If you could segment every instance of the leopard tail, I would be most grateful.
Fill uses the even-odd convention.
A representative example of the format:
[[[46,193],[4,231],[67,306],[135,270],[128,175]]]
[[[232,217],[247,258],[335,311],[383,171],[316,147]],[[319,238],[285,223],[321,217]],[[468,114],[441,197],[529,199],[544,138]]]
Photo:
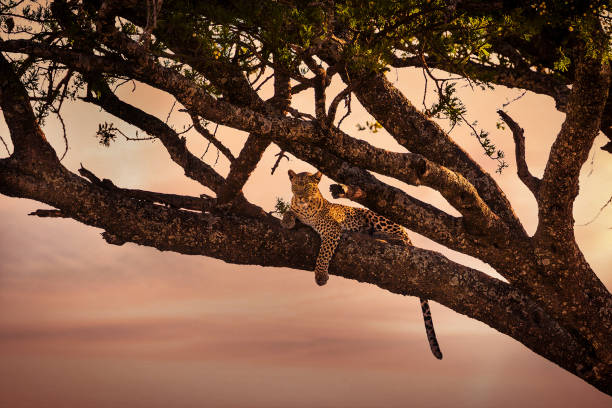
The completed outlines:
[[[426,332],[430,347],[432,352],[437,359],[442,359],[443,356],[438,343],[436,336],[432,319],[431,315],[431,311],[427,299],[420,298],[420,302],[423,315]]]

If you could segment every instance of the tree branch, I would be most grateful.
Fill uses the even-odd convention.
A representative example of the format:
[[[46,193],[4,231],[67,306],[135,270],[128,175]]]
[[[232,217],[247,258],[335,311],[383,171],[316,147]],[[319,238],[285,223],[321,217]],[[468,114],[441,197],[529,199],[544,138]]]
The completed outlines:
[[[276,141],[281,148],[294,154],[297,158],[309,162],[331,178],[342,183],[353,186],[359,186],[365,194],[355,201],[386,217],[447,247],[476,256],[483,259],[494,250],[493,243],[488,237],[474,236],[467,231],[461,218],[454,217],[427,203],[421,201],[407,194],[401,190],[381,182],[364,169],[354,166],[320,147],[292,140],[282,139]]]
[[[42,58],[55,60],[69,66],[82,73],[98,73],[103,72],[113,75],[126,75],[174,95],[186,108],[213,122],[247,131],[256,130],[263,134],[267,134],[270,130],[272,125],[271,120],[264,115],[245,108],[236,107],[224,101],[215,99],[202,88],[194,86],[193,82],[171,69],[160,66],[156,61],[148,57],[138,44],[119,36],[118,41],[119,49],[129,54],[135,54],[134,60],[128,61],[114,56],[110,57],[105,57],[77,52],[68,49],[26,40],[12,40],[0,42],[0,51],[4,51],[29,54]],[[110,45],[115,44],[111,40]]]
[[[53,218],[70,218],[68,215],[64,214],[61,210],[55,209],[39,209],[37,210],[32,212],[27,215],[34,216],[36,216],[46,218],[50,217]]]
[[[252,67],[265,69],[279,44],[268,39],[267,33],[288,33],[293,27],[271,32],[247,15],[220,22],[215,10],[166,3],[158,21],[159,42],[140,44],[125,26],[117,30],[115,17],[127,6],[148,34],[152,25],[144,26],[142,2],[106,0],[97,17],[93,17],[102,2],[86,0],[79,4],[57,0],[50,7],[62,26],[50,29],[53,35],[32,33],[28,40],[0,41],[0,51],[27,53],[27,61],[51,60],[30,71],[28,76],[69,68],[90,78],[91,87],[101,86],[100,97],[88,93],[85,100],[114,109],[116,115],[142,128],[160,133],[171,156],[189,175],[215,190],[218,199],[189,197],[120,188],[82,168],[83,179],[63,168],[36,123],[24,91],[7,61],[0,69],[11,76],[8,82],[0,75],[0,99],[14,143],[23,149],[0,161],[0,193],[39,200],[58,209],[33,213],[50,216],[64,215],[105,230],[103,237],[109,243],[119,245],[130,242],[183,253],[206,255],[232,262],[311,269],[320,241],[311,229],[280,230],[278,221],[247,201],[239,192],[266,147],[252,145],[269,139],[281,148],[319,168],[335,180],[349,185],[340,192],[385,216],[452,248],[486,261],[509,280],[505,283],[451,262],[434,252],[382,244],[354,235],[343,241],[332,261],[330,272],[375,284],[393,292],[431,298],[493,326],[603,390],[612,394],[612,298],[592,271],[574,240],[570,210],[577,191],[577,175],[599,126],[607,126],[599,120],[609,83],[607,71],[586,57],[560,76],[560,82],[577,74],[566,108],[567,120],[553,148],[537,197],[541,221],[534,238],[528,237],[496,182],[437,126],[418,110],[381,74],[373,74],[354,61],[374,50],[366,41],[353,38],[365,52],[342,53],[342,28],[326,22],[330,29],[306,50],[281,39],[281,44],[298,53],[298,58],[320,53],[331,67],[313,80],[302,77],[295,67],[275,70],[275,93],[280,97],[262,102],[245,77]],[[119,77],[141,81],[174,95],[190,115],[249,132],[251,137],[225,180],[186,150],[184,140],[164,123],[119,100],[100,78]],[[354,92],[366,107],[410,153],[402,154],[380,150],[347,135],[322,119],[334,111],[342,98],[337,97],[325,113],[324,91],[334,73],[340,71],[348,86],[359,83]],[[463,216],[452,216],[378,180],[372,171],[416,185],[425,184],[438,190]],[[317,120],[290,107],[289,75],[315,88]],[[526,55],[509,48],[511,60],[523,77],[535,48],[526,42]],[[525,166],[523,132],[518,125],[513,130],[519,167]],[[180,23],[168,23],[173,9],[203,12],[183,15]],[[201,28],[201,22],[228,29],[229,37]],[[243,55],[242,41],[260,41],[262,53],[251,43]],[[392,21],[380,30],[386,35],[399,26]],[[214,204],[231,200],[232,205],[221,209]],[[552,52],[542,58],[550,67]],[[172,50],[156,49],[173,42]],[[381,51],[395,51],[392,42]],[[569,40],[581,40],[574,36],[563,36]],[[75,90],[84,88],[77,80]]]
[[[346,100],[352,91],[353,85],[350,84],[344,88],[341,92],[336,95],[332,101],[328,110],[327,116],[328,120],[328,126],[332,126],[335,120],[337,108],[339,104],[342,100]],[[338,123],[338,128],[340,125]]]
[[[360,85],[354,92],[363,106],[400,144],[412,152],[421,154],[428,159],[464,176],[476,189],[478,193],[491,209],[496,214],[512,227],[520,231],[524,231],[509,202],[493,178],[489,175],[437,125],[416,109],[382,74],[366,75],[351,71],[351,81],[359,81]]]
[[[420,154],[406,153],[397,153],[374,147],[367,142],[355,139],[334,128],[329,130],[328,137],[322,138],[322,144],[331,152],[354,165],[374,171],[378,173],[392,177],[412,185],[424,185],[435,189],[455,208],[464,216],[463,220],[471,231],[477,230],[479,235],[490,233],[506,235],[508,228],[481,198],[475,188],[463,176],[427,159]]]
[[[29,100],[29,96],[8,61],[0,53],[0,106],[3,112],[5,120],[9,128],[10,135],[14,148],[12,157],[34,167],[47,162],[54,162],[58,160],[54,150],[47,142],[44,135],[37,122]],[[4,43],[0,39],[0,46]]]
[[[180,138],[172,128],[159,119],[119,99],[100,77],[89,82],[95,92],[95,96],[88,96],[83,100],[98,105],[108,112],[130,124],[143,130],[149,134],[158,137],[170,155],[171,159],[185,170],[185,175],[216,191],[224,182],[223,178],[211,167],[189,152],[184,138]]]
[[[536,93],[551,96],[555,101],[557,108],[561,111],[565,111],[570,91],[567,85],[555,76],[531,70],[529,64],[522,66],[509,67],[482,64],[471,61],[467,61],[458,66],[428,56],[420,56],[401,58],[393,55],[391,65],[395,67],[423,67],[423,58],[429,68],[435,68],[475,80],[515,88],[525,89]]]
[[[0,49],[3,45],[19,52],[31,52],[46,58],[56,58],[74,64],[74,68],[87,73],[108,68],[107,63],[113,65],[112,60],[107,57],[100,57],[81,54],[70,51],[57,49],[56,47],[44,47],[32,46],[32,44],[20,42],[20,40],[13,40],[13,42],[0,43]],[[279,145],[283,143],[286,147],[280,146],[299,157],[301,155],[296,152],[304,151],[304,147],[299,143],[294,142],[286,143],[287,139],[306,138],[312,138],[312,134],[316,129],[313,124],[300,120],[289,118],[278,118],[273,121],[268,122],[269,126],[267,132]],[[167,86],[170,93],[174,93],[175,89],[183,87],[183,91],[179,91],[175,95],[180,102],[187,106],[191,105],[190,114],[203,114],[205,117],[207,111],[198,109],[200,105],[196,105],[180,98],[190,94],[189,99],[190,101],[202,91],[191,83],[190,90],[186,91],[187,80],[181,76],[171,71],[167,75],[162,73],[158,76],[153,72],[154,68],[140,72],[151,80],[149,83],[160,87]],[[425,227],[429,233],[434,233],[432,239],[439,240],[437,239],[456,241],[453,237],[463,235],[459,233],[442,234],[444,238],[440,237],[440,232],[447,229],[429,228],[430,224],[426,226],[420,223],[420,218],[418,224],[413,217],[408,217],[413,220],[408,226],[414,226],[415,231],[421,231]],[[138,115],[122,113],[121,110],[109,105],[109,109],[116,109],[109,112],[131,123]],[[121,68],[127,70],[130,75],[133,66],[138,64],[127,64],[123,67],[123,62],[120,62]],[[167,125],[155,118],[151,117],[151,120],[163,128],[167,128]],[[217,179],[215,175],[215,180],[210,185],[214,186],[213,190],[222,184],[221,180]],[[358,182],[340,178],[338,180],[344,183],[358,185]],[[427,212],[431,214],[431,205],[417,205],[421,210],[428,208]],[[333,169],[329,166],[324,166],[328,169],[326,174],[330,174],[337,173],[337,169]],[[315,156],[322,157],[318,154],[308,156],[316,162],[320,161]],[[213,103],[225,106],[232,106],[220,101],[216,101]],[[176,87],[170,84],[175,80],[183,83],[183,85],[176,84]],[[399,189],[391,195],[399,197],[404,193],[398,195]],[[229,109],[238,109],[245,112],[247,108],[236,108],[232,107]],[[406,204],[406,197],[398,201]],[[128,110],[130,105],[120,105]],[[456,228],[455,222],[451,222],[452,228]],[[201,163],[198,158],[193,157],[197,163]],[[228,123],[227,116],[222,122]],[[187,165],[186,169],[192,169],[193,167]],[[416,202],[412,198],[412,203],[412,207]],[[437,211],[435,213],[439,215],[443,212]],[[161,80],[161,84],[155,81]],[[338,163],[342,166],[342,160]],[[371,194],[372,198],[377,194]],[[251,113],[255,115],[260,115],[253,112]],[[146,123],[141,124],[145,127]],[[257,129],[258,125],[253,127]]]
[[[307,227],[295,231],[283,229],[276,218],[255,219],[194,213],[133,200],[120,189],[107,189],[90,183],[65,171],[54,177],[39,178],[25,174],[1,160],[0,165],[0,193],[30,198],[52,205],[76,220],[105,230],[105,239],[116,244],[130,242],[186,254],[196,254],[215,257],[232,263],[271,266],[286,266],[299,269],[312,270],[319,243],[318,235]],[[454,263],[437,253],[417,248],[389,245],[374,240],[349,237],[341,242],[330,266],[330,273],[375,284],[394,293],[429,298],[486,323],[501,332],[510,335],[531,349],[602,389],[611,389],[610,376],[597,379],[594,373],[603,366],[566,332],[545,314],[538,306],[505,283],[472,269]]]
[[[323,67],[316,63],[311,56],[305,56],[303,60],[311,71],[315,74],[315,78],[312,79],[313,82],[315,103],[315,116],[322,126],[324,126],[328,123],[327,114],[325,107],[326,103],[326,89],[328,84],[326,71]]]
[[[261,159],[265,151],[271,142],[269,138],[251,132],[248,137],[246,142],[241,151],[237,159],[231,163],[230,171],[223,186],[219,189],[217,205],[222,205],[227,204],[234,200],[241,191],[243,187]]]
[[[215,202],[213,198],[203,195],[200,197],[195,197],[172,194],[153,192],[144,190],[134,189],[119,188],[110,179],[100,179],[89,170],[81,166],[82,167],[78,170],[81,175],[89,180],[93,184],[108,190],[121,192],[124,196],[153,203],[160,203],[173,208],[180,208],[202,212],[209,211],[213,206]],[[29,215],[42,215],[33,213]],[[44,211],[39,209],[37,212]]]
[[[612,364],[612,299],[609,292],[593,272],[577,245],[574,235],[573,203],[578,193],[579,174],[599,131],[601,115],[607,98],[610,80],[610,65],[596,57],[582,56],[576,67],[576,78],[569,98],[567,115],[560,132],[552,147],[540,186],[538,199],[539,223],[534,239],[537,249],[538,262],[545,268],[547,283],[542,287],[532,284],[525,288],[527,293],[531,291],[533,298],[547,306],[553,316],[566,327],[571,327],[578,331],[588,343],[592,345],[602,360]],[[590,322],[596,322],[601,329],[594,330]],[[559,303],[572,305],[568,308],[559,307]]]
[[[572,209],[574,200],[578,193],[578,179],[580,171],[584,163],[588,158],[588,154],[599,131],[601,117],[608,94],[610,79],[610,66],[606,63],[602,64],[595,60],[581,60],[576,70],[576,80],[573,85],[568,104],[568,112],[559,134],[552,146],[548,161],[542,179],[539,204],[541,225],[543,229],[540,233],[554,234],[557,228],[566,231],[573,229]]]
[[[532,175],[529,170],[525,158],[525,143],[524,130],[507,114],[503,110],[498,110],[497,112],[505,123],[507,124],[512,132],[515,145],[515,153],[517,165],[517,173],[519,178],[529,189],[537,199],[539,189],[540,179]]]
[[[231,165],[230,170],[223,188],[219,191],[217,205],[223,205],[230,203],[241,190],[261,159],[265,151],[272,142],[269,138],[256,133],[250,133],[237,159]],[[291,94],[290,77],[285,71],[283,66],[276,60],[279,58],[275,54],[274,69],[274,94],[269,101],[273,108],[279,112],[283,116],[291,105]]]
[[[196,115],[191,115],[192,122],[195,130],[201,135],[218,149],[230,162],[234,162],[236,159],[229,149],[224,145],[212,134],[202,125],[199,119]]]

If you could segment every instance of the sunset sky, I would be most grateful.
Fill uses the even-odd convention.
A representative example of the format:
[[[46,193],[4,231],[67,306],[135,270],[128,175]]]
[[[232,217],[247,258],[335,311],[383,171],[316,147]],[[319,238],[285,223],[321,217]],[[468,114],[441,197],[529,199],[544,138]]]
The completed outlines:
[[[315,286],[311,272],[229,264],[210,258],[182,255],[129,244],[119,247],[105,244],[99,230],[67,219],[43,219],[27,216],[28,212],[47,206],[30,200],[0,197],[0,407],[408,407],[577,407],[610,407],[612,400],[586,383],[483,324],[432,302],[432,313],[444,359],[438,362],[429,351],[417,299],[394,295],[376,287],[332,276],[325,288]],[[108,148],[100,146],[94,136],[99,122],[112,122],[127,134],[135,135],[135,129],[87,104],[79,102],[66,107],[65,117],[70,147],[63,164],[75,172],[80,163],[101,178],[110,178],[117,186],[194,195],[207,191],[183,175],[159,142],[128,142],[119,139]],[[496,130],[496,110],[522,93],[501,87],[485,91],[463,87],[459,90],[468,107],[468,116],[490,131],[493,142],[506,152],[510,168],[494,176],[506,193],[529,233],[534,233],[537,223],[536,201],[517,179],[510,130]],[[565,116],[555,110],[552,98],[528,94],[504,108],[525,130],[528,164],[536,177],[542,174],[550,146]],[[612,155],[599,150],[606,138],[599,136],[583,172],[574,212],[576,224],[589,223],[612,194]],[[270,176],[278,147],[271,146],[243,192],[251,201],[271,211],[277,197],[291,198],[287,170],[315,170],[293,157]],[[612,205],[586,226],[576,226],[577,240],[591,266],[608,288],[612,288]],[[134,93],[130,84],[121,88],[120,96],[148,112],[165,118],[173,102],[170,96],[138,83]],[[342,129],[375,145],[397,151],[404,151],[385,133],[358,132],[355,125],[371,119],[353,98],[353,114],[342,124]],[[419,70],[390,71],[388,77],[417,105],[422,99],[423,79]],[[474,137],[462,126],[450,134],[489,171],[494,172],[496,163],[486,158]],[[484,263],[448,250],[412,232],[414,245],[440,251],[453,260],[498,276]],[[437,192],[425,187],[412,187],[395,183],[419,198],[457,215]],[[58,122],[50,118],[43,131],[61,156],[64,148]],[[246,134],[221,127],[217,134],[238,154]],[[189,131],[188,146],[199,157],[207,147],[201,137]],[[294,107],[311,113],[313,95],[306,92],[294,98]],[[180,130],[189,119],[176,108],[169,121]],[[222,156],[214,167],[225,176],[230,166]],[[204,159],[211,164],[216,161],[216,151],[212,146]],[[321,189],[327,198],[330,180],[324,176]],[[0,135],[8,141],[6,125],[0,118]],[[331,94],[342,89],[336,82]],[[270,86],[261,92],[269,97]]]

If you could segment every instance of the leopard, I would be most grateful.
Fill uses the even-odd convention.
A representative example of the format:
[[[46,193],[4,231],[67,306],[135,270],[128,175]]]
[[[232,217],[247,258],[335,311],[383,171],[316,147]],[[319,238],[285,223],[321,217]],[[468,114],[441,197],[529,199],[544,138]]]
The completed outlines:
[[[330,261],[340,240],[342,232],[380,233],[386,237],[400,241],[405,246],[413,246],[409,236],[402,226],[368,209],[354,207],[333,203],[325,199],[319,189],[319,184],[323,174],[319,171],[311,174],[307,172],[297,173],[290,169],[288,173],[293,194],[290,207],[283,215],[281,225],[285,228],[293,228],[296,224],[296,218],[316,231],[322,239],[315,265],[315,282],[320,286],[325,285],[329,277],[328,270]],[[420,303],[425,325],[426,332],[431,351],[436,358],[442,359],[442,355],[435,332],[428,300],[420,297]]]

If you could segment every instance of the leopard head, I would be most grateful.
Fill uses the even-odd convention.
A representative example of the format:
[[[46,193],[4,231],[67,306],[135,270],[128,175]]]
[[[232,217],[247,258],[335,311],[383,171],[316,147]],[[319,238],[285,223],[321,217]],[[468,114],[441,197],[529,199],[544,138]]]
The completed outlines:
[[[300,196],[310,196],[315,195],[320,193],[318,186],[322,176],[322,173],[318,171],[315,173],[311,174],[307,172],[297,173],[289,169],[288,174],[291,182],[292,188],[293,193]]]

